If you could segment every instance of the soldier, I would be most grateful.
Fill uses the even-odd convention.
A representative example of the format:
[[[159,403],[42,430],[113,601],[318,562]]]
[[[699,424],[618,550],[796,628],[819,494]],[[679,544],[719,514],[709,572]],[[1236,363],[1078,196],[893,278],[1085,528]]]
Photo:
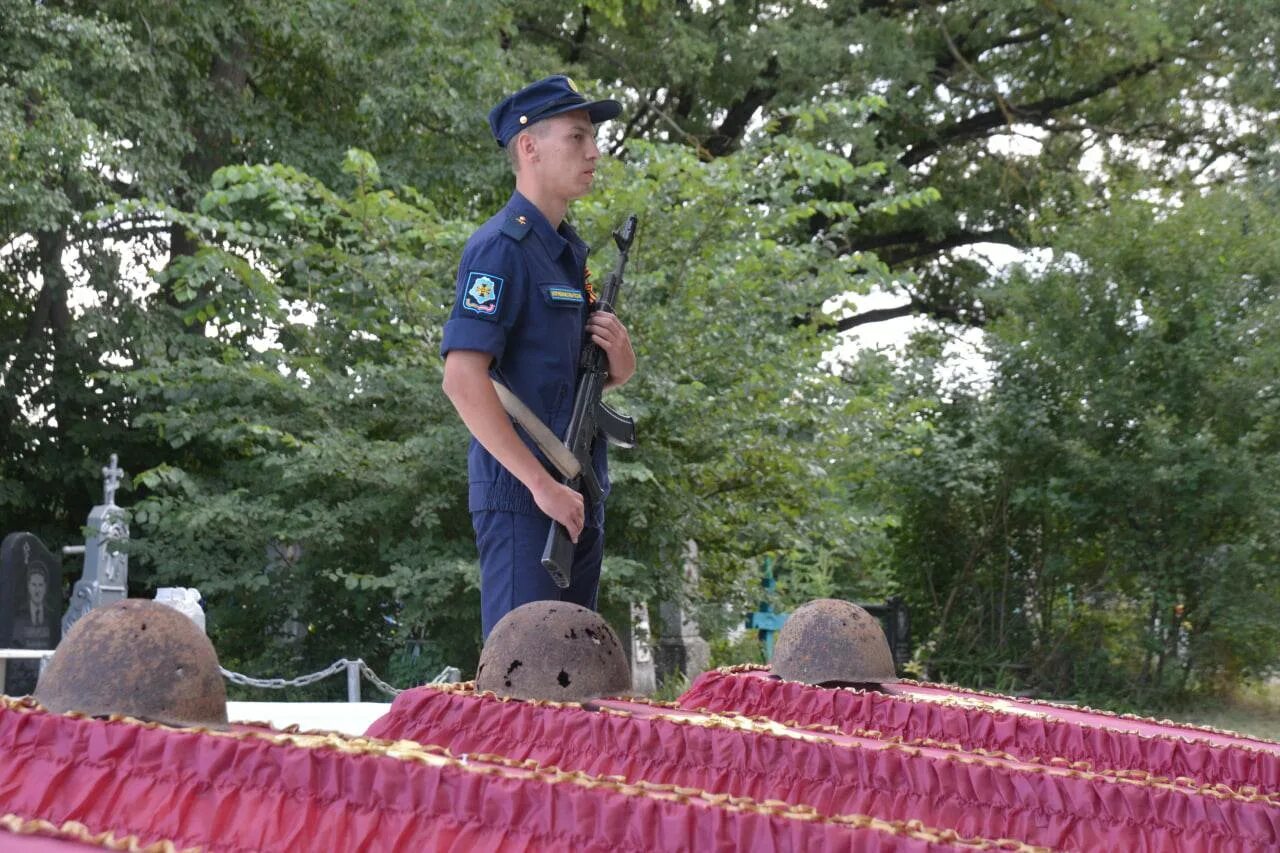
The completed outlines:
[[[517,186],[507,205],[474,233],[466,245],[458,271],[456,303],[443,335],[444,390],[473,436],[468,455],[469,503],[481,562],[482,631],[485,637],[506,612],[531,601],[557,599],[595,609],[603,549],[604,505],[585,506],[582,494],[560,482],[529,440],[516,432],[490,383],[491,374],[513,391],[557,435],[564,435],[572,410],[579,355],[585,333],[607,354],[610,388],[620,386],[635,373],[635,357],[626,327],[611,313],[589,311],[590,293],[585,277],[587,247],[565,219],[570,202],[591,190],[600,153],[595,140],[595,124],[617,117],[622,107],[616,100],[587,100],[568,77],[555,75],[532,84],[503,100],[488,115],[495,141],[508,152]],[[552,518],[564,526],[576,545],[570,587],[561,591],[539,563]],[[594,470],[606,494],[608,490],[604,441],[595,449]]]

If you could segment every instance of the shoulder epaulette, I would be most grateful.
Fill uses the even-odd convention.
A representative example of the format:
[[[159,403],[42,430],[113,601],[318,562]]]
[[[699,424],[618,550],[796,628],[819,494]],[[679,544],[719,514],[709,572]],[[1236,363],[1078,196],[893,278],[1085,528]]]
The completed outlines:
[[[500,229],[502,233],[517,241],[522,240],[530,231],[532,224],[526,216],[520,215],[511,215],[503,224]]]

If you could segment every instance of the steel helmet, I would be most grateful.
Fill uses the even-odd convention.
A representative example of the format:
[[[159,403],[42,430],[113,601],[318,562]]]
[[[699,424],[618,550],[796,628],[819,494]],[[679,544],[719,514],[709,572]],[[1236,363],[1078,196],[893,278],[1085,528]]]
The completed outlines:
[[[898,681],[889,645],[879,621],[864,609],[848,601],[833,599],[816,599],[801,606],[788,618],[779,632],[771,665],[773,672],[784,679],[812,684],[832,682],[855,683],[889,683]]]
[[[476,688],[515,698],[580,702],[591,698],[626,693],[631,689],[630,669],[622,646],[613,630],[598,613],[579,605],[557,601],[536,601],[521,606],[509,612],[495,625],[483,647],[476,678]]]
[[[169,725],[223,728],[227,726],[226,691],[213,645],[192,619],[175,609],[147,599],[127,599],[92,610],[76,622],[58,646],[33,695],[44,708],[57,713],[76,711],[92,716],[119,714]]]

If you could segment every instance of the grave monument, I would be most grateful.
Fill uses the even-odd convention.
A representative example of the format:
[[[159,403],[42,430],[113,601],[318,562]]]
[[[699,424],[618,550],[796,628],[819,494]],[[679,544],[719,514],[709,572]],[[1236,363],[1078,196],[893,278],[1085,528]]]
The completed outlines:
[[[91,531],[84,548],[84,566],[81,579],[75,583],[68,609],[62,620],[62,632],[67,632],[75,622],[93,608],[125,599],[127,595],[128,556],[118,545],[128,541],[129,533],[124,510],[115,504],[115,494],[124,472],[117,467],[117,454],[111,454],[109,466],[103,468],[104,484],[104,503],[92,508],[87,525]]]
[[[61,560],[50,552],[36,536],[25,531],[7,535],[0,545],[0,649],[50,650],[55,648],[61,637]],[[0,657],[0,690],[7,695],[24,695],[34,690],[39,671],[39,662],[35,660],[5,660]]]

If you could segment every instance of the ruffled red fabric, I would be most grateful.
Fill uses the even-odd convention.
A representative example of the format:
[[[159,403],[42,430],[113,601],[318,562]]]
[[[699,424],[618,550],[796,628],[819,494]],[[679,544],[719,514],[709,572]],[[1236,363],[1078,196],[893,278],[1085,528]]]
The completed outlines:
[[[679,707],[717,712],[732,711],[802,724],[834,726],[845,732],[871,730],[908,740],[931,739],[957,744],[965,748],[1004,751],[1025,760],[1084,762],[1094,769],[1137,770],[1172,778],[1185,777],[1201,785],[1225,785],[1235,789],[1253,788],[1268,794],[1280,792],[1280,744],[1219,734],[1195,728],[1118,717],[1052,705],[998,697],[1005,709],[992,707],[993,697],[938,685],[892,685],[893,694],[817,687],[775,679],[764,668],[744,671],[713,670],[703,673],[677,701]],[[980,701],[981,705],[942,704],[920,698],[926,696]]]
[[[952,845],[867,829],[793,819],[760,811],[737,811],[700,802],[634,795],[613,787],[589,787],[545,773],[488,763],[435,766],[411,758],[349,752],[333,747],[302,746],[245,735],[238,737],[65,716],[0,705],[0,813],[61,824],[74,819],[95,832],[111,831],[118,837],[135,836],[142,845],[164,840],[214,851],[308,850],[623,851],[682,850],[950,850]],[[21,837],[0,832],[0,842]]]
[[[499,699],[489,694],[427,688],[404,692],[369,730],[371,737],[408,739],[445,747],[454,753],[497,753],[600,775],[620,775],[764,800],[810,805],[823,815],[864,814],[887,820],[919,820],[929,827],[950,829],[965,837],[1004,838],[1066,850],[1274,850],[1280,842],[1280,810],[1264,802],[1250,802],[1157,785],[1142,785],[1067,771],[1046,772],[1044,767],[941,749],[901,747],[872,739],[837,735],[818,740],[730,728],[705,715],[685,714],[683,723],[665,717],[679,712],[644,704],[602,700],[603,711]]]

